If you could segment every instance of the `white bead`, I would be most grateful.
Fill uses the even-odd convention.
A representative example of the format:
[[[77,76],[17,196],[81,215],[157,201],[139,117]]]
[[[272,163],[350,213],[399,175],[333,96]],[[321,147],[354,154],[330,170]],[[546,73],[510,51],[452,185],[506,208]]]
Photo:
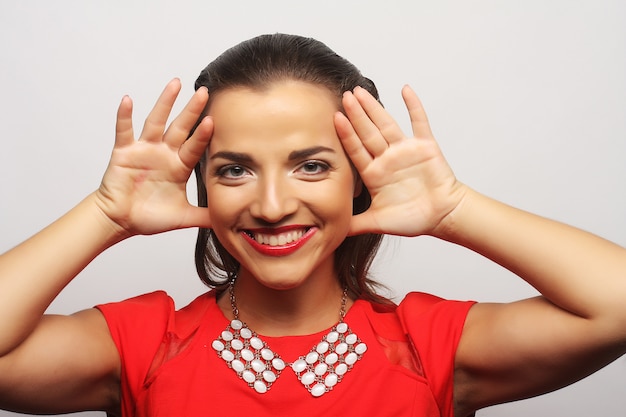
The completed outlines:
[[[249,362],[253,360],[255,356],[253,352],[248,349],[243,349],[241,352],[241,357],[247,361]]]
[[[338,383],[338,377],[337,375],[333,373],[329,373],[326,377],[324,381],[325,386],[329,387],[330,388],[334,386]]]
[[[274,354],[270,349],[265,348],[261,350],[261,355],[264,360],[268,361],[273,359],[275,355]]]
[[[324,363],[320,363],[315,367],[314,371],[316,375],[321,376],[325,374],[328,368],[328,365]]]
[[[338,355],[342,355],[346,353],[348,349],[348,345],[347,344],[342,342],[336,346],[335,351]]]
[[[293,372],[299,373],[305,370],[307,366],[307,364],[304,359],[299,359],[292,364],[292,369],[295,371]]]
[[[346,364],[350,366],[351,365],[352,365],[358,360],[358,356],[356,353],[352,352],[351,352],[344,359]]]
[[[231,364],[232,368],[238,373],[243,372],[245,369],[245,365],[240,360],[236,359],[231,362]]]
[[[229,350],[224,350],[221,352],[221,356],[225,361],[230,362],[235,358],[235,355]]]
[[[359,340],[358,336],[350,331],[348,324],[342,322],[338,324],[305,356],[300,358],[293,363],[287,364],[258,337],[239,320],[235,319],[231,322],[229,327],[221,333],[220,337],[212,341],[212,347],[228,364],[236,373],[258,393],[266,393],[277,379],[281,372],[289,365],[304,386],[308,389],[312,396],[319,397],[333,388],[361,357],[368,349],[367,345]]]
[[[335,331],[332,331],[327,334],[326,338],[325,338],[327,342],[331,343],[335,343],[338,339],[339,337],[339,333]]]
[[[250,345],[255,349],[259,350],[263,348],[264,346],[263,341],[257,337],[252,337],[250,340]]]
[[[224,343],[218,340],[214,340],[212,343],[212,345],[213,349],[219,352],[221,352],[225,347]]]
[[[326,353],[329,349],[329,343],[327,342],[321,342],[317,345],[316,350],[317,352],[321,354],[322,354]]]
[[[342,363],[343,364],[339,364],[335,369],[335,373],[340,376],[344,375],[348,370],[348,366],[346,364]]]
[[[258,373],[260,373],[267,369],[266,368],[265,363],[258,359],[254,359],[253,361],[252,359],[251,365],[254,371]]]
[[[270,383],[272,383],[276,381],[276,375],[274,372],[267,370],[263,372],[263,376],[264,380]]]
[[[311,390],[311,394],[315,397],[319,397],[323,395],[326,391],[326,386],[323,384],[319,383],[312,387]]]
[[[305,360],[308,364],[312,364],[316,362],[319,358],[319,354],[316,352],[311,352],[306,356]]]
[[[248,370],[244,370],[242,374],[242,378],[248,383],[253,383],[256,379],[256,377],[254,373]]]
[[[258,380],[256,381],[255,381],[253,386],[256,392],[262,394],[267,392],[267,386],[263,381],[259,380]]]
[[[331,353],[325,357],[325,363],[329,365],[332,365],[338,361],[338,355],[335,353]]]
[[[315,382],[316,376],[314,373],[309,371],[302,375],[301,379],[300,379],[302,384],[306,386],[307,386]]]
[[[272,364],[275,369],[279,371],[282,371],[286,366],[283,360],[279,358],[275,358],[272,360]]]

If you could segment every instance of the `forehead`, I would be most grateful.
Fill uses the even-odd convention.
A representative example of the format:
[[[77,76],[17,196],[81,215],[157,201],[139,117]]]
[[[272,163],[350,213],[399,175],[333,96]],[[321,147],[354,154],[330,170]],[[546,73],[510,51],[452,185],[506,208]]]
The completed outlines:
[[[211,98],[208,113],[214,120],[214,133],[210,148],[226,146],[252,139],[266,143],[280,138],[283,144],[300,140],[338,140],[334,126],[334,114],[340,109],[340,99],[326,87],[306,82],[289,80],[273,83],[262,89],[255,89],[244,87],[231,88],[217,93]]]
[[[284,104],[288,107],[292,107],[295,104],[308,104],[312,106],[325,105],[336,111],[341,108],[341,98],[336,95],[328,88],[320,84],[296,80],[289,79],[273,81],[260,87],[254,87],[240,86],[228,88],[212,94],[209,101],[208,114],[213,116],[217,114],[221,116],[225,106],[230,107],[239,103],[251,103],[262,104],[267,107],[273,105],[278,109],[279,104]]]

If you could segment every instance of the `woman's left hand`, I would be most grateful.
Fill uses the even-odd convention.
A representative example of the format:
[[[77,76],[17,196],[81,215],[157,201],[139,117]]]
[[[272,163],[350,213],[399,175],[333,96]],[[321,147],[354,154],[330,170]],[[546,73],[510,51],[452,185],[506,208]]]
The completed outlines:
[[[428,234],[436,236],[443,225],[445,218],[462,202],[466,187],[458,181],[441,152],[432,134],[425,112],[419,99],[410,87],[405,86],[401,92],[410,117],[414,137],[406,137],[397,123],[374,97],[361,87],[344,94],[343,103],[346,115],[338,112],[335,118],[336,129],[345,150],[357,169],[361,179],[371,194],[372,200],[371,206],[364,213],[354,216],[350,230],[351,235],[370,232],[409,236]]]

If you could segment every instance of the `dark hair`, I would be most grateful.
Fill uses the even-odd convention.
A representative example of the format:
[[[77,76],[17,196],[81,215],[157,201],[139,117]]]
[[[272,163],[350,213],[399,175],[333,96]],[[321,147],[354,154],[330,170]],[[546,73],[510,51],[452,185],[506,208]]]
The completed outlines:
[[[337,96],[340,110],[343,92],[362,86],[379,100],[377,89],[373,82],[362,75],[354,65],[334,52],[323,43],[314,39],[294,35],[276,34],[259,36],[243,42],[227,50],[202,70],[195,84],[195,89],[205,86],[211,95],[231,88],[240,87],[262,90],[276,82],[294,80],[307,82],[325,87]],[[346,238],[335,251],[335,263],[340,281],[354,296],[384,303],[385,299],[374,290],[381,285],[370,279],[368,273],[373,259],[380,245],[383,235],[370,233]],[[202,282],[223,292],[231,279],[236,277],[240,264],[221,244],[211,229],[200,228],[196,242],[195,257],[196,268]],[[202,173],[203,159],[195,168],[198,190],[198,206],[207,207],[207,196]],[[361,192],[353,201],[353,214],[361,213],[369,207],[371,200],[368,190],[364,186]]]

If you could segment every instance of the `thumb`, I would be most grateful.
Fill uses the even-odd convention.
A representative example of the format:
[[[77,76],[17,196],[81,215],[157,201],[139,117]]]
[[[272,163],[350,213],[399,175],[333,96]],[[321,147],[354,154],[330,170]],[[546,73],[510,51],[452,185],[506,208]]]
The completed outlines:
[[[381,229],[368,209],[368,210],[360,214],[354,215],[351,219],[349,227],[348,236],[353,236],[368,233],[381,233]]]
[[[208,208],[204,207],[200,207],[190,206],[180,226],[182,228],[198,227],[201,228],[212,228],[212,223],[210,219],[210,212]]]

